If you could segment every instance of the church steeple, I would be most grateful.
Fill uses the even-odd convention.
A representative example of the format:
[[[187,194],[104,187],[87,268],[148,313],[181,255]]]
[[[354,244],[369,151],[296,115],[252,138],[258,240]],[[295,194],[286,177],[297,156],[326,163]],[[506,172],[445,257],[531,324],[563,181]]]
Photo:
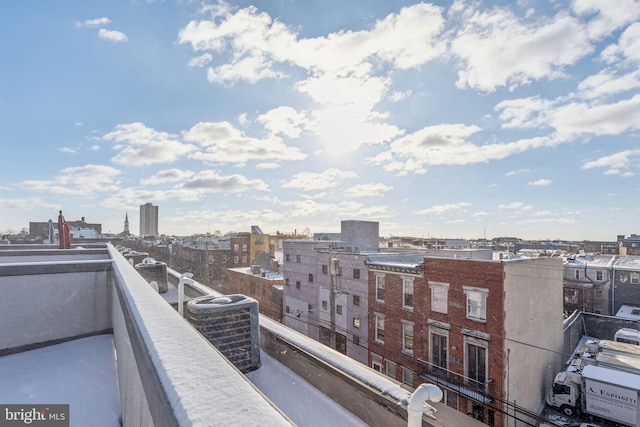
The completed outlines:
[[[127,211],[125,215],[124,228],[124,235],[126,236],[130,235],[129,228],[128,213]]]

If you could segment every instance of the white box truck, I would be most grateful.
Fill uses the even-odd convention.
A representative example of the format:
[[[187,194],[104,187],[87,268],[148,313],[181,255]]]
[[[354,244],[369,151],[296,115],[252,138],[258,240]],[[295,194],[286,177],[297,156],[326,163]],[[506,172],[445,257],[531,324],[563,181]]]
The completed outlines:
[[[640,420],[638,416],[638,394],[640,390],[640,375],[618,370],[612,368],[588,364],[576,357],[566,370],[557,374],[551,391],[547,396],[547,404],[560,410],[567,415],[571,416],[582,413],[633,427],[640,425]]]

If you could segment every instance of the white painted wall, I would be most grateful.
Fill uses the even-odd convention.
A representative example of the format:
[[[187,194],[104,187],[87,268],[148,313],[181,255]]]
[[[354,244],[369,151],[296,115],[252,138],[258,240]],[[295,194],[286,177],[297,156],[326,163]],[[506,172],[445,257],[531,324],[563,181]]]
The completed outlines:
[[[508,400],[537,413],[542,409],[545,396],[551,386],[554,377],[561,367],[562,358],[559,354],[563,347],[562,321],[563,317],[563,267],[561,258],[541,258],[507,261],[503,262],[505,278],[504,284],[505,336],[505,361],[506,373],[504,395]],[[509,361],[507,366],[506,360],[507,356]],[[508,422],[514,422],[511,418]]]

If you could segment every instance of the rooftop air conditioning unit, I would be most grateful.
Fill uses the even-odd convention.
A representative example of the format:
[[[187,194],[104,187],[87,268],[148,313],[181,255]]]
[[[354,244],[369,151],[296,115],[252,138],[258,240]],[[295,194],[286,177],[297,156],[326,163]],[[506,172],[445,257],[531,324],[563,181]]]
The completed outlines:
[[[220,297],[206,296],[187,301],[186,317],[191,324],[229,360],[233,364],[242,372],[247,372],[257,369],[261,366],[259,336],[259,318],[258,303],[255,299],[239,294],[233,294]]]
[[[165,294],[168,290],[168,276],[166,263],[148,257],[145,258],[139,263],[135,265],[135,269],[141,274],[143,278],[149,282],[155,281],[158,286],[158,291]]]
[[[144,252],[131,251],[125,254],[124,255],[125,259],[135,266],[137,264],[142,262],[145,258],[149,257],[149,253],[145,252]]]

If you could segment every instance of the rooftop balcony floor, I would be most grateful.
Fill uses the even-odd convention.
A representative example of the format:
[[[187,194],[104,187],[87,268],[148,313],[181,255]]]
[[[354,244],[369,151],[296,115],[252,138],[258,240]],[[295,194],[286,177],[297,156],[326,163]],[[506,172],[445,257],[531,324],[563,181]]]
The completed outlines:
[[[113,335],[97,335],[37,349],[0,357],[0,401],[4,404],[69,404],[70,426],[119,426],[120,408]]]
[[[313,427],[339,426],[346,427],[367,427],[366,423],[334,401],[282,364],[271,357],[265,352],[261,350],[261,368],[246,374],[247,378],[267,397],[295,423],[300,426]]]

